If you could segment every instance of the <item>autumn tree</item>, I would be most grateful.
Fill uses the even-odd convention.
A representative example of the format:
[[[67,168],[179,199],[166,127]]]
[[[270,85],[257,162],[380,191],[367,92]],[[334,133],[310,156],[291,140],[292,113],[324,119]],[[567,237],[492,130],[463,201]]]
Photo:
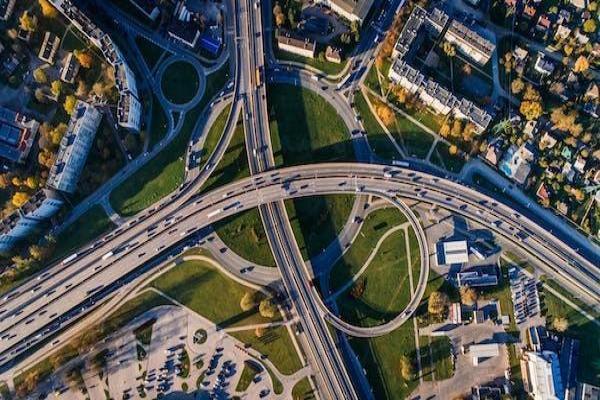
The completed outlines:
[[[553,328],[558,332],[564,332],[568,329],[569,325],[568,320],[566,317],[555,317],[552,323]]]
[[[520,109],[521,114],[523,114],[527,120],[533,120],[537,119],[541,115],[543,111],[543,107],[541,103],[541,96],[539,93],[532,85],[528,84],[525,89],[525,92],[523,96],[523,101],[521,102]]]
[[[263,337],[265,334],[267,329],[265,327],[261,326],[257,326],[254,332],[256,337],[259,338]]]
[[[56,97],[60,96],[62,89],[62,82],[58,80],[56,80],[52,82],[51,87],[51,91],[55,97]]]
[[[70,115],[74,112],[74,110],[77,100],[74,96],[70,95],[67,95],[65,99],[63,106],[66,112]]]
[[[19,19],[19,24],[21,29],[25,31],[32,32],[36,31],[38,23],[38,18],[34,15],[30,15],[28,11],[24,11],[20,18]]]
[[[33,76],[35,81],[38,83],[42,84],[47,82],[47,76],[43,68],[39,67],[33,71]]]
[[[521,93],[524,88],[525,88],[525,84],[522,79],[518,78],[516,79],[514,79],[511,84],[511,90],[513,94],[517,94]]]
[[[11,200],[11,202],[14,206],[18,208],[22,206],[22,205],[26,203],[30,196],[25,192],[17,191],[19,192],[15,192]]]
[[[400,358],[400,371],[402,378],[406,381],[414,379],[414,377],[415,373],[413,364],[407,356],[403,355]]]
[[[458,119],[457,119],[455,120],[454,120],[450,134],[451,136],[456,138],[461,136],[463,129],[462,121]]]
[[[583,72],[589,69],[589,62],[586,56],[580,55],[575,62],[573,68],[573,72],[578,73]]]
[[[456,155],[458,151],[458,149],[456,145],[453,144],[449,146],[448,151],[450,155]]]
[[[366,280],[365,278],[361,278],[353,285],[351,290],[350,293],[351,296],[356,299],[360,298],[363,295],[366,288]]]
[[[266,298],[261,301],[259,305],[259,311],[260,315],[266,318],[274,318],[277,312],[277,308],[276,306],[270,298]]]
[[[35,100],[39,103],[45,103],[47,102],[47,98],[42,88],[37,88],[34,92],[34,96]]]
[[[445,121],[441,127],[439,133],[442,137],[446,138],[449,134],[451,129],[450,124],[449,125],[448,121]]]
[[[56,9],[52,6],[48,0],[38,0],[42,13],[43,16],[49,18],[55,18],[58,14]]]
[[[437,291],[435,291],[430,294],[428,301],[428,312],[433,315],[440,315],[444,313],[449,301],[448,296],[444,293]]]
[[[251,292],[246,292],[240,301],[240,308],[245,312],[251,310],[256,304],[255,298],[255,294]]]
[[[93,61],[93,57],[87,52],[78,50],[74,50],[74,55],[81,66],[82,67],[87,69],[91,68]]]
[[[277,2],[273,9],[273,13],[275,18],[275,22],[278,28],[282,27],[285,23],[286,19],[285,15],[282,11],[281,7]]]
[[[473,288],[466,286],[464,286],[460,288],[460,294],[461,302],[467,306],[471,306],[475,304],[478,298],[478,296],[477,291]]]
[[[596,23],[594,19],[587,19],[583,24],[583,28],[584,32],[588,33],[592,33],[596,31],[597,28]]]
[[[33,190],[37,189],[39,186],[39,181],[37,177],[33,176],[30,176],[25,179],[25,185],[29,188]]]
[[[451,58],[455,56],[456,54],[456,50],[454,46],[450,42],[446,41],[444,41],[442,45],[442,48],[444,52],[447,56]]]
[[[382,103],[376,106],[376,112],[378,117],[380,118],[384,125],[388,126],[394,123],[395,118],[393,110],[388,106],[387,105]]]

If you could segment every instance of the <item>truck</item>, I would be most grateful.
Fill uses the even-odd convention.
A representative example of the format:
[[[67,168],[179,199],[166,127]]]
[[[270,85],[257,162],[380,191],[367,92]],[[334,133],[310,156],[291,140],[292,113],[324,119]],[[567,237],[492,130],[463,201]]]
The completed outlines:
[[[208,214],[207,217],[210,218],[219,214],[223,210],[219,209],[214,211],[213,211]]]
[[[74,260],[79,256],[77,255],[79,254],[75,253],[69,256],[62,261],[62,264],[65,265]]]
[[[113,251],[109,251],[109,252],[103,255],[101,259],[104,260],[108,259],[109,258],[114,254]]]
[[[260,66],[256,68],[256,86],[259,87],[262,85],[262,67]]]

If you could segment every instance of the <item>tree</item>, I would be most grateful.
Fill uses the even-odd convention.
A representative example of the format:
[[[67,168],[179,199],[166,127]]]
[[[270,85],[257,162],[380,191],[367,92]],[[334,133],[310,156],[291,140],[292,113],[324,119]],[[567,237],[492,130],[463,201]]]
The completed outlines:
[[[28,11],[24,11],[19,20],[20,27],[25,31],[32,32],[36,31],[38,23],[38,20],[36,16],[31,16]]]
[[[67,95],[65,99],[63,106],[66,112],[70,115],[74,112],[74,110],[77,100],[74,96],[70,95]]]
[[[448,305],[448,296],[444,293],[437,291],[435,291],[430,294],[428,301],[428,313],[435,315],[439,315],[443,314],[445,310]]]
[[[402,378],[406,381],[414,379],[414,373],[415,375],[413,363],[411,361],[407,356],[403,355],[400,358],[400,370]]]
[[[55,97],[59,97],[62,90],[62,82],[58,80],[56,80],[52,82],[51,87],[51,91]]]
[[[518,94],[524,89],[525,85],[522,79],[518,78],[514,80],[513,80],[511,84],[511,90],[513,94]]]
[[[250,310],[255,307],[256,304],[255,297],[254,293],[250,292],[246,292],[240,301],[240,307],[244,312]]]
[[[34,93],[34,96],[37,102],[40,103],[44,104],[47,102],[47,98],[42,88],[37,88]]]
[[[35,81],[38,83],[42,84],[47,82],[47,76],[43,68],[39,67],[33,71],[33,76]]]
[[[460,288],[460,294],[461,302],[467,306],[471,306],[475,304],[478,298],[478,296],[477,291],[473,288],[466,286],[464,286]]]
[[[471,75],[472,71],[472,68],[470,64],[465,63],[461,69],[464,74],[467,75]]]
[[[448,151],[450,155],[456,155],[458,151],[458,149],[456,145],[452,144],[451,146],[450,144]]]
[[[29,176],[25,181],[25,185],[31,189],[34,190],[38,188],[39,186],[39,181],[37,177],[33,176]]]
[[[74,50],[74,55],[79,63],[82,67],[87,69],[91,68],[93,61],[93,57],[87,52],[78,50]]]
[[[463,129],[463,126],[461,120],[457,119],[455,120],[454,120],[450,134],[453,137],[460,137],[462,133]]]
[[[277,308],[270,298],[266,298],[261,301],[259,305],[259,311],[260,315],[266,318],[274,318],[277,312]]]
[[[275,19],[277,27],[281,27],[285,24],[286,18],[284,14],[282,13],[275,15]]]
[[[26,203],[30,196],[25,192],[22,192],[18,191],[20,192],[15,192],[15,193],[12,198],[11,201],[14,206],[18,208],[22,206],[22,205]]]
[[[440,129],[439,133],[442,137],[446,138],[449,134],[451,129],[450,125],[447,121],[445,122],[444,122]]]
[[[75,94],[78,98],[86,97],[88,92],[88,88],[84,80],[79,80],[77,86],[77,88]]]
[[[364,278],[360,278],[352,287],[350,293],[351,296],[356,299],[362,297],[366,287],[366,279]]]
[[[444,52],[447,56],[451,58],[455,56],[456,54],[456,50],[454,46],[449,42],[448,41],[444,41],[442,45],[442,48]]]
[[[584,32],[588,33],[592,33],[595,32],[597,27],[594,19],[587,19],[583,24],[583,28]]]
[[[388,126],[392,124],[395,120],[395,116],[393,111],[390,107],[383,103],[377,106],[376,107],[376,112],[378,117],[380,118],[384,125]]]
[[[588,7],[587,7],[590,12],[594,12],[597,11],[598,7],[598,5],[596,1],[591,1],[593,2],[589,2]]]
[[[261,326],[259,326],[255,328],[255,336],[258,338],[260,338],[264,336],[266,332],[266,328]]]
[[[55,18],[58,14],[56,9],[50,4],[48,0],[38,0],[42,13],[43,16],[49,18]]]
[[[573,67],[573,71],[576,73],[583,72],[589,69],[589,63],[588,59],[584,56],[580,55],[575,62]]]
[[[553,328],[558,332],[564,332],[568,329],[569,325],[568,319],[565,317],[555,317],[552,323]]]
[[[537,101],[522,101],[520,108],[520,112],[524,115],[527,120],[533,120],[537,119],[541,115],[543,110],[541,104]]]
[[[43,150],[38,153],[38,163],[48,169],[49,169],[53,166],[55,159],[55,155],[51,152],[47,150]]]
[[[40,261],[44,259],[48,256],[49,252],[49,248],[45,247],[35,244],[34,244],[30,246],[28,250],[30,255],[33,260]]]
[[[468,122],[465,126],[462,133],[462,137],[465,142],[469,142],[472,140],[476,133],[476,128],[474,124],[472,122]]]

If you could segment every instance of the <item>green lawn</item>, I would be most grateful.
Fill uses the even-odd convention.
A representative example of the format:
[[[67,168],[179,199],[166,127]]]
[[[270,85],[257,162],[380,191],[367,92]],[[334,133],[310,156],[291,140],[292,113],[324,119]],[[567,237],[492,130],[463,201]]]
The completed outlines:
[[[304,259],[307,260],[315,256],[325,249],[336,238],[348,219],[355,199],[354,195],[330,195],[298,198],[285,201],[285,205],[294,234],[294,235]]]
[[[377,69],[375,65],[373,64],[372,66],[367,73],[367,74],[364,81],[365,86],[369,88],[378,93],[381,93],[381,87],[380,82],[378,78]]]
[[[450,154],[449,150],[450,146],[444,142],[438,142],[432,154],[431,161],[432,163],[453,173],[459,173],[465,163],[465,161],[463,157],[457,154],[454,155]]]
[[[158,99],[155,94],[152,97],[152,115],[151,126],[149,132],[150,137],[149,140],[149,149],[151,149],[165,136],[167,129],[167,116]]]
[[[600,328],[575,310],[547,291],[543,291],[543,307],[548,325],[551,329],[554,318],[560,317],[568,319],[569,327],[565,335],[580,340],[580,346],[578,372],[578,379],[596,386],[600,385]]]
[[[149,69],[152,70],[159,60],[165,51],[160,47],[141,36],[136,36],[135,41]]]
[[[56,239],[57,245],[52,258],[59,259],[76,249],[93,240],[104,233],[116,227],[110,220],[100,205],[95,205],[86,212],[59,234]]]
[[[271,138],[276,166],[285,166],[328,161],[355,161],[354,151],[349,139],[349,132],[343,121],[334,108],[321,97],[315,93],[309,90],[290,85],[269,85],[268,90],[268,98]]]
[[[364,264],[379,240],[389,229],[406,221],[406,217],[399,212],[394,206],[389,208],[380,209],[373,212],[368,215],[362,225],[360,232],[352,245],[339,261],[333,267],[330,274],[330,286],[332,292],[337,290],[342,286],[356,274]],[[405,247],[403,243],[399,243],[402,250]]]
[[[259,323],[264,323],[270,321],[258,314],[258,306],[245,312],[240,309],[240,300],[246,292],[253,290],[229,278],[205,261],[186,261],[165,273],[150,283],[150,285],[222,327],[237,326]]]
[[[323,72],[328,75],[335,75],[339,73],[343,70],[345,66],[348,61],[344,60],[339,64],[331,62],[324,60],[320,60],[317,58],[312,59],[283,51],[279,50],[275,43],[274,48],[276,58],[280,60],[297,62],[311,66]]]
[[[252,364],[248,363],[245,363],[243,368],[242,373],[235,390],[238,392],[243,392],[247,390],[255,376],[260,372],[254,368]]]
[[[453,374],[454,369],[452,361],[452,349],[450,340],[447,336],[435,337],[424,336],[419,338],[422,372],[424,380],[434,380],[439,381],[451,378]]]
[[[268,329],[262,337],[258,338],[253,330],[231,332],[230,334],[239,340],[244,343],[250,344],[252,348],[268,357],[268,358],[282,374],[288,375],[292,374],[302,368],[302,365],[296,351],[288,332],[284,326],[277,327]]]
[[[227,64],[218,71],[208,76],[205,94],[199,104],[187,113],[181,129],[176,138],[155,157],[111,192],[110,199],[111,204],[118,213],[125,216],[134,215],[169,194],[182,183],[184,178],[185,152],[190,137],[200,114],[208,102],[227,82],[229,74],[229,66]]]
[[[82,38],[79,33],[74,32],[74,27],[70,28],[64,36],[64,38],[61,42],[61,46],[62,50],[67,51],[81,50],[88,47],[87,41]]]
[[[371,111],[362,92],[358,91],[355,95],[354,99],[356,108],[362,119],[362,122],[367,134],[367,138],[370,146],[376,155],[384,159],[397,159],[401,157],[391,142],[389,138]]]
[[[342,318],[347,321],[360,326],[373,326],[380,325],[396,317],[408,304],[411,298],[406,249],[404,232],[400,230],[393,233],[384,240],[372,262],[366,269],[360,278],[365,284],[364,293],[358,298],[353,297],[350,289],[341,294],[337,300]]]
[[[407,381],[403,379],[399,371],[400,359],[404,354],[412,360],[416,360],[415,343],[412,323],[409,321],[389,334],[374,338],[349,338],[350,343],[366,372],[367,379],[371,385],[376,399],[403,400],[409,398],[409,394],[418,386],[418,381],[411,380]]]
[[[176,61],[169,65],[162,76],[161,86],[164,96],[171,102],[175,104],[185,104],[192,100],[198,91],[200,84],[200,79],[196,70],[193,65],[185,61]]]
[[[316,398],[314,393],[310,384],[309,378],[305,377],[299,381],[295,384],[292,390],[292,396],[293,400],[307,400]]]
[[[224,243],[234,252],[249,261],[263,266],[274,267],[276,266],[259,213],[258,208],[254,208],[224,219],[213,224],[215,230]]]

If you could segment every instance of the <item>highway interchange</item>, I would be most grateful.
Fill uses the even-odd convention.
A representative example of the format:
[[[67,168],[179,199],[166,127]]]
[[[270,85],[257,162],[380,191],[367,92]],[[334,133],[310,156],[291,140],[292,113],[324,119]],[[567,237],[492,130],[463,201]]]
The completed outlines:
[[[341,353],[325,321],[349,335],[365,337],[382,335],[396,328],[409,318],[422,298],[427,280],[429,257],[422,256],[421,272],[415,295],[405,310],[389,323],[371,328],[356,327],[342,321],[325,306],[311,283],[311,276],[299,252],[282,200],[297,197],[351,192],[361,198],[372,195],[386,199],[407,215],[417,234],[422,255],[429,253],[419,221],[401,199],[411,199],[439,206],[477,222],[520,247],[542,263],[544,271],[592,302],[600,298],[600,275],[595,260],[588,260],[560,239],[518,211],[471,188],[410,163],[401,167],[367,163],[370,159],[366,138],[360,135],[353,140],[356,148],[368,150],[356,152],[362,162],[308,165],[275,169],[269,131],[265,81],[271,72],[277,82],[290,82],[308,73],[302,71],[277,73],[276,66],[270,66],[272,52],[269,39],[265,61],[261,8],[247,0],[243,2],[229,2],[234,11],[235,45],[230,47],[230,58],[234,60],[234,86],[220,95],[220,100],[234,99],[223,137],[203,169],[192,168],[188,171],[186,184],[168,198],[142,212],[114,231],[78,250],[75,255],[54,265],[5,295],[0,301],[0,366],[9,368],[16,357],[43,342],[53,343],[54,335],[94,309],[108,296],[125,283],[127,274],[133,274],[159,255],[171,257],[170,248],[179,243],[195,243],[197,232],[215,221],[258,206],[285,287],[304,328],[309,362],[315,368],[318,390],[327,398],[359,398]],[[228,145],[240,113],[243,115],[248,155],[252,176],[202,195],[196,193],[213,171]],[[367,29],[353,71],[340,87],[351,97],[362,73],[372,61],[374,29]],[[358,121],[345,114],[344,119],[351,130],[363,129]],[[389,12],[383,26],[390,23],[393,13]],[[341,104],[339,109],[348,115],[348,107]],[[334,94],[331,101],[340,101],[341,96]],[[257,69],[261,71],[261,82],[256,73]]]

